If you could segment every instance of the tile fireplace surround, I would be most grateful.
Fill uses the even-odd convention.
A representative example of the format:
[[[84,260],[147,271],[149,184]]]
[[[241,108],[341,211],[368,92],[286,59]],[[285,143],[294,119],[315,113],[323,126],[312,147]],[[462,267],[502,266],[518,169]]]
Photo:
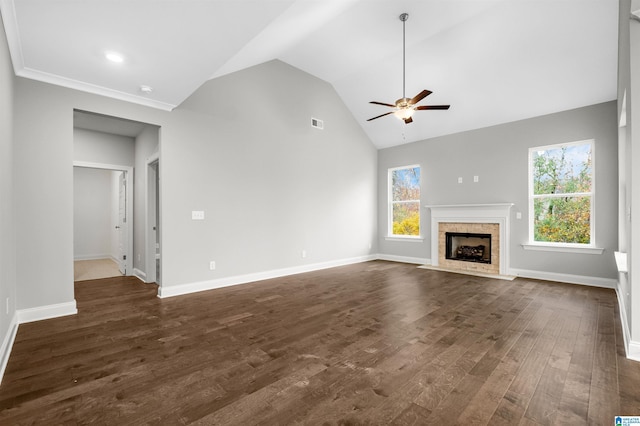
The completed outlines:
[[[514,205],[510,203],[499,203],[496,204],[429,205],[425,207],[431,210],[431,266],[452,270],[458,270],[462,272],[474,272],[509,276],[510,209]],[[491,264],[483,264],[445,259],[445,232],[467,232],[476,233],[480,231],[492,234],[492,255]]]

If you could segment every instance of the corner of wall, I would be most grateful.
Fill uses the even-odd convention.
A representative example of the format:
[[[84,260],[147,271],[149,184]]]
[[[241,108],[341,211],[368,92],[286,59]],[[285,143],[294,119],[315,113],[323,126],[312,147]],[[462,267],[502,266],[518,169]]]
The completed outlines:
[[[17,333],[18,327],[17,313],[14,313],[10,323],[8,331],[4,338],[0,347],[0,383],[1,383],[8,363],[15,338]]]

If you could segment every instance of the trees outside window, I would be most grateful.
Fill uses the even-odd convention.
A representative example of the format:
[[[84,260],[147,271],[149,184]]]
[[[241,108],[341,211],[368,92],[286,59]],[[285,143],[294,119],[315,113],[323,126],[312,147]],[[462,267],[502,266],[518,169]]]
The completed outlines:
[[[593,190],[594,186],[593,165],[593,141],[582,141],[571,143],[533,148],[529,150],[530,171],[529,200],[530,240],[536,243],[594,245],[593,236]]]
[[[420,236],[420,165],[413,165],[404,167],[389,169],[389,235],[394,236]]]

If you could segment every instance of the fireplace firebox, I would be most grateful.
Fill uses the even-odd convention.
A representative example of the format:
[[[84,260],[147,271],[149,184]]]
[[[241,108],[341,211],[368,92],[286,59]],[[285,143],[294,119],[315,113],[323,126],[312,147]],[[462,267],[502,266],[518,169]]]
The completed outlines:
[[[445,259],[490,264],[491,262],[491,234],[451,232],[445,232],[446,251],[445,255]]]

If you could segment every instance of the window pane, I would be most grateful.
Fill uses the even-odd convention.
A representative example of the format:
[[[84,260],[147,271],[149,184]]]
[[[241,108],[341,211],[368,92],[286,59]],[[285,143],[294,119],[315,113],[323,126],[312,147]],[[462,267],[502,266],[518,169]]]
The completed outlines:
[[[548,242],[569,243],[590,244],[590,228],[591,196],[583,196],[581,197],[543,197],[534,199],[534,241],[539,242]]]
[[[397,201],[420,200],[420,167],[412,167],[414,168],[409,168],[394,170],[392,172],[392,200]]]
[[[535,151],[532,156],[533,166],[533,178],[534,194],[538,195],[545,194],[574,193],[591,192],[592,178],[592,159],[591,144],[582,144],[564,146],[543,150]]]
[[[420,236],[420,202],[404,202],[402,203],[393,203],[392,207],[393,209],[393,235],[405,235]]]

